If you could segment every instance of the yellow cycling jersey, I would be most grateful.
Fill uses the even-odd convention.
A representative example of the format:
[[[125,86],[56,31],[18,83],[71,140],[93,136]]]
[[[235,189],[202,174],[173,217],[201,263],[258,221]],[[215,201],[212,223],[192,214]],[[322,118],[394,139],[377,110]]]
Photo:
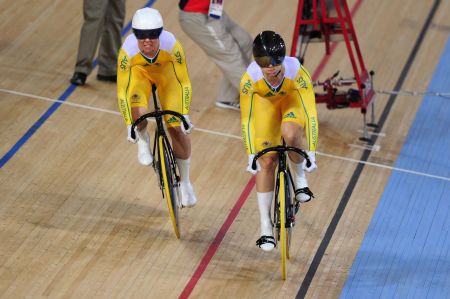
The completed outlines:
[[[160,42],[160,48],[157,54],[154,58],[150,58],[143,55],[138,48],[138,42],[134,34],[129,35],[125,40],[120,50],[118,58],[117,85],[117,91],[119,108],[126,124],[132,124],[131,107],[147,107],[149,103],[149,99],[151,92],[151,85],[155,84],[157,88],[159,101],[163,110],[172,110],[184,114],[188,114],[190,109],[191,97],[192,91],[185,58],[184,50],[179,42],[172,33],[163,30],[159,38]],[[175,126],[179,125],[179,121],[173,117],[167,117],[166,120],[169,126]]]
[[[303,127],[305,131],[307,147],[309,151],[315,151],[317,146],[318,134],[318,122],[314,91],[310,75],[306,69],[299,63],[298,59],[291,57],[285,57],[283,62],[284,72],[284,77],[280,85],[276,87],[271,86],[264,78],[261,68],[253,61],[249,66],[241,79],[240,90],[241,132],[248,154],[254,154],[264,148],[281,144],[281,122],[291,121],[297,123]]]

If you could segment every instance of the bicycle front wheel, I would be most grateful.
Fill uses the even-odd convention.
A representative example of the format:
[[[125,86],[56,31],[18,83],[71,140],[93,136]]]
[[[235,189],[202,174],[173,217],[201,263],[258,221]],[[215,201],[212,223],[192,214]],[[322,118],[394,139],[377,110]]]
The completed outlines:
[[[285,173],[280,171],[279,178],[279,187],[280,185],[278,196],[280,212],[280,240],[281,266],[281,275],[283,280],[287,279],[286,278],[286,262],[288,255],[288,237],[286,227],[286,199],[285,201],[286,195],[286,189],[285,191],[286,182]]]
[[[158,141],[160,150],[159,153],[159,158],[161,166],[161,172],[163,187],[163,194],[166,199],[171,220],[172,224],[175,234],[178,239],[180,238],[179,219],[178,191],[178,185],[175,171],[175,167],[171,167],[175,163],[173,158],[171,158],[172,152],[168,150],[168,146],[165,142],[163,136],[159,136],[159,140]]]
[[[285,192],[284,196],[285,200],[285,209],[284,207],[285,215],[285,219],[286,237],[287,241],[286,242],[286,255],[289,260],[290,257],[290,248],[292,237],[292,230],[295,223],[295,209],[293,203],[293,197],[295,193],[293,186],[293,182],[291,181],[289,172],[287,172],[284,182],[284,188]]]

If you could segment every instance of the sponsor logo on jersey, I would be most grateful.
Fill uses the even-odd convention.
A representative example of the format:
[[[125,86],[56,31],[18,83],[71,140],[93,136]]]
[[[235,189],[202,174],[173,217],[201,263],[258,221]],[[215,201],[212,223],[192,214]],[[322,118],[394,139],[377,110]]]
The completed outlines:
[[[275,95],[270,91],[263,96],[265,97],[272,97]]]
[[[244,94],[248,94],[249,89],[252,87],[251,81],[249,80],[243,84],[243,87],[241,91]]]
[[[141,97],[137,94],[133,94],[131,97],[131,101],[135,103],[138,102],[139,102],[140,98]]]
[[[188,86],[184,87],[184,107],[186,111],[189,110],[190,102],[190,91],[188,87],[186,87]]]
[[[249,145],[247,141],[247,132],[246,127],[247,126],[243,125],[241,127],[241,136],[244,142],[244,147],[249,150]]]
[[[304,77],[299,77],[297,80],[298,85],[299,83],[300,88],[308,89],[307,88],[307,82],[302,78]]]
[[[168,124],[171,124],[177,122],[177,118],[175,116],[171,116],[167,121]]]
[[[123,56],[121,61],[120,64],[120,69],[123,71],[125,71],[127,67],[128,61],[128,60],[126,56]]]
[[[130,119],[128,114],[127,113],[128,110],[127,105],[128,107],[127,102],[125,99],[121,98],[120,101],[120,110],[125,120],[128,121]]]
[[[176,52],[175,53],[175,57],[177,62],[180,64],[182,63],[182,57],[180,52],[178,51]]]
[[[295,113],[291,111],[291,112],[288,113],[283,116],[283,119],[290,118],[296,118],[296,117]]]
[[[312,143],[313,145],[317,146],[318,131],[316,118],[314,117],[312,117],[311,120],[311,129],[312,137],[311,135]]]
[[[272,142],[268,141],[263,141],[262,144],[263,147],[266,148],[272,146]]]

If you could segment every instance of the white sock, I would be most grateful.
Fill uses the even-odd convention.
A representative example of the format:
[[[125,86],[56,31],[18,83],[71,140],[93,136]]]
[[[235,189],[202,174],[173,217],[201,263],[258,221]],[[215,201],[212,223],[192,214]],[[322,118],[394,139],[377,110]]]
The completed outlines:
[[[185,184],[190,184],[190,179],[189,175],[190,171],[190,156],[189,158],[185,160],[177,158],[176,157],[177,164],[179,168],[180,174],[180,182],[187,183]]]
[[[151,164],[153,160],[153,158],[150,151],[150,138],[146,129],[145,127],[143,130],[136,130],[138,141],[137,140],[138,150],[138,160],[142,165],[147,166]]]
[[[302,189],[309,186],[308,185],[305,173],[302,163],[295,163],[289,159],[289,161],[290,167],[293,173],[294,178],[295,190]],[[310,196],[304,193],[300,193],[296,195],[296,199],[301,202],[306,202],[310,200]]]
[[[189,158],[185,160],[180,159],[176,159],[179,168],[180,174],[180,183],[181,197],[182,195],[181,201],[183,206],[187,207],[191,207],[195,205],[197,201],[193,188],[190,182],[189,174],[190,168],[190,158]]]
[[[296,163],[289,159],[289,164],[294,177],[295,188],[298,189],[304,188],[308,186],[307,183],[305,172],[303,169],[302,164],[303,163]]]
[[[273,195],[274,191],[270,192],[257,192],[257,196],[260,215],[261,232],[261,236],[273,236],[272,225],[271,219],[270,216],[270,212]]]

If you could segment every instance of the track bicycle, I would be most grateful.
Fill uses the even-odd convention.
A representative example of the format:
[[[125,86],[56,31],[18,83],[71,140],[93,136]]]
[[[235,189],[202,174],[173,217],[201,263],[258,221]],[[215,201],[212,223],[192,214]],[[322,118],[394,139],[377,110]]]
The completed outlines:
[[[298,148],[282,145],[279,146],[266,148],[255,155],[252,163],[252,167],[255,171],[258,168],[256,164],[258,159],[265,154],[271,152],[276,152],[278,157],[278,163],[275,186],[275,190],[274,194],[275,198],[273,206],[273,223],[276,231],[275,240],[280,243],[280,250],[282,263],[281,268],[282,279],[286,280],[286,259],[290,259],[290,252],[289,250],[292,237],[292,230],[295,224],[295,216],[299,210],[300,206],[300,202],[295,200],[295,196],[300,190],[295,190],[293,178],[287,162],[287,152],[292,151],[306,159],[307,168],[312,165],[307,153],[303,150]],[[309,192],[308,195],[313,198],[313,194]]]
[[[153,159],[152,166],[158,178],[158,183],[161,190],[163,198],[165,198],[167,202],[169,213],[175,234],[178,239],[180,238],[180,232],[179,211],[182,207],[179,187],[180,185],[180,179],[179,172],[175,157],[165,129],[163,117],[165,115],[172,115],[180,119],[184,128],[188,129],[189,125],[181,113],[169,110],[161,110],[159,107],[156,94],[156,86],[152,84],[152,94],[155,111],[142,115],[132,124],[131,133],[131,138],[136,139],[135,129],[139,123],[143,122],[148,118],[154,118],[156,122],[153,149],[150,149]]]

